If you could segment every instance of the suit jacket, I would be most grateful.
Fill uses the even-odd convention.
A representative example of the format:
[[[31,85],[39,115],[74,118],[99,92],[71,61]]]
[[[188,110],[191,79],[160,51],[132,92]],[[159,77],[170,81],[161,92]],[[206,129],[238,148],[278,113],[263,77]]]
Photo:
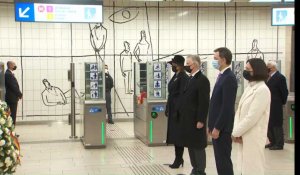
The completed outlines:
[[[168,120],[167,139],[167,143],[170,144],[175,144],[177,145],[176,141],[179,134],[179,123],[178,119],[176,115],[176,110],[177,110],[179,106],[178,105],[180,96],[183,94],[186,83],[188,79],[188,75],[184,72],[179,72],[178,74],[174,74],[174,75],[168,84],[168,98],[166,108],[166,110],[168,114]]]
[[[193,148],[204,149],[207,145],[207,138],[206,125],[208,111],[210,91],[210,85],[209,81],[206,76],[200,72],[196,73],[192,79],[188,80],[185,90],[179,101],[179,105],[178,114],[180,125],[180,133],[178,137],[178,146],[192,147]],[[205,125],[199,129],[196,128],[197,122],[201,122]]]
[[[286,104],[287,99],[288,95],[288,91],[287,86],[286,79],[278,70],[266,83],[271,93],[271,103],[270,114],[269,125],[272,126],[282,126],[283,124],[283,105]]]
[[[106,73],[105,74],[105,88],[106,92],[110,92],[114,85],[113,84],[113,80],[110,74]]]
[[[235,137],[242,137],[243,144],[238,144],[238,157],[237,164],[238,174],[249,175],[257,174],[262,175],[264,174],[264,164],[265,162],[264,157],[265,145],[267,137],[267,132],[268,126],[271,96],[269,89],[263,81],[257,81],[255,82],[250,82],[248,87],[245,90],[240,100],[235,116],[234,126],[232,134]]]
[[[231,69],[230,68],[226,70],[225,70],[215,85],[213,91],[211,98],[209,109],[209,112],[208,127],[211,132],[214,128],[219,129],[220,133],[225,132],[231,133],[232,131],[234,120],[235,109],[235,104],[237,89],[237,81],[235,76]]]
[[[5,75],[5,89],[6,87],[5,101],[8,103],[17,103],[18,101],[22,96],[22,94],[19,88],[19,84],[18,84],[17,80],[10,70],[6,70]]]

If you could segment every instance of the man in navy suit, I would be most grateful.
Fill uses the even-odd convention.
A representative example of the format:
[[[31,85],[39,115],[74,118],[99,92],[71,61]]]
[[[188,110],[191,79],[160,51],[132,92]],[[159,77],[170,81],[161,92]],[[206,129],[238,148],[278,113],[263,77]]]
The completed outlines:
[[[208,131],[212,138],[213,147],[214,149],[215,159],[218,175],[233,175],[233,167],[231,159],[232,142],[231,135],[233,127],[234,122],[235,108],[235,102],[237,90],[237,81],[235,76],[230,67],[232,59],[232,53],[228,48],[222,47],[214,50],[214,54],[213,67],[220,71],[214,87],[210,102],[209,110],[208,127]]]
[[[277,63],[274,61],[269,61],[267,65],[268,69],[269,75],[270,76],[266,83],[270,90],[271,94],[271,101],[270,114],[268,130],[268,138],[270,142],[267,146],[265,147],[270,149],[271,150],[282,150],[284,145],[283,121],[283,105],[286,104],[287,99],[288,95],[288,91],[287,86],[286,79],[277,69]]]
[[[5,100],[10,109],[11,113],[11,116],[13,120],[13,124],[15,125],[16,124],[16,120],[17,106],[19,100],[22,99],[22,94],[19,88],[19,85],[13,73],[14,69],[15,71],[17,67],[16,64],[12,61],[8,61],[7,64],[7,69],[5,73],[5,87],[6,89]]]

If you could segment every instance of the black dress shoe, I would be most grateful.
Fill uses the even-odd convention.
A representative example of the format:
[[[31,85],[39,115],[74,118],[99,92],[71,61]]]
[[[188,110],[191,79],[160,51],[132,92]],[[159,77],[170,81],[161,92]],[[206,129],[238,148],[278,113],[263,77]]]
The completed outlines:
[[[109,124],[114,124],[114,122],[112,121],[108,121]]]
[[[283,150],[283,147],[279,146],[273,146],[268,149],[272,150]]]
[[[168,166],[171,167],[169,168],[176,169],[180,167],[180,166],[181,164],[183,168],[184,163],[184,160],[183,159],[179,160],[175,159],[174,163]]]
[[[265,148],[269,148],[273,146],[270,142],[269,144],[265,145]]]

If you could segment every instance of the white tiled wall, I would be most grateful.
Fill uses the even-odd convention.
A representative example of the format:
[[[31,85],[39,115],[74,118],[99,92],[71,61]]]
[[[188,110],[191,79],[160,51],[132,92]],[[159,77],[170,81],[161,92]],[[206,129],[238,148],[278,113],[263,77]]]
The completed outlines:
[[[124,83],[120,68],[120,54],[123,49],[123,41],[129,41],[132,54],[140,38],[140,31],[145,30],[147,39],[150,44],[150,35],[151,33],[152,52],[148,57],[155,59],[183,50],[180,54],[186,55],[191,54],[205,54],[200,56],[208,62],[208,75],[213,89],[217,71],[212,68],[210,62],[213,58],[213,49],[225,46],[225,35],[226,37],[226,46],[233,52],[237,52],[236,60],[244,60],[251,49],[253,39],[257,39],[259,49],[265,53],[265,60],[276,59],[277,43],[279,47],[278,59],[282,61],[282,72],[285,73],[285,27],[277,27],[271,26],[271,7],[237,7],[236,16],[234,7],[226,7],[226,31],[225,29],[225,9],[221,6],[201,6],[197,7],[190,4],[183,4],[177,7],[164,3],[158,9],[158,3],[148,3],[147,10],[144,3],[130,2],[119,2],[114,11],[122,10],[124,5],[136,5],[128,8],[132,17],[138,14],[135,19],[127,23],[119,24],[111,22],[109,18],[113,13],[112,1],[108,6],[104,8],[104,21],[103,25],[107,30],[107,40],[105,50],[105,60],[109,67],[110,73],[114,79],[115,87],[120,99],[113,93],[113,112],[124,112],[120,100],[128,112],[133,112],[133,96],[125,93]],[[70,105],[50,107],[44,105],[41,98],[41,93],[44,89],[42,81],[45,77],[51,84],[60,88],[65,92],[71,88],[67,78],[67,71],[70,67],[71,57],[71,46],[73,56],[88,56],[86,57],[74,57],[74,63],[95,61],[94,52],[90,43],[89,24],[84,24],[52,23],[23,23],[15,22],[13,4],[0,4],[0,61],[5,62],[9,60],[14,60],[18,67],[16,74],[19,84],[23,87],[24,99],[19,104],[18,116],[23,114],[24,120],[58,120],[67,118],[61,115],[70,113]],[[115,20],[122,20],[122,14],[115,13]],[[117,114],[117,118],[128,117],[124,114]],[[172,58],[169,57],[161,61],[167,61]],[[19,48],[22,40],[22,49]],[[20,55],[22,54],[22,66]],[[134,55],[132,61],[136,61]],[[197,13],[199,15],[197,24]],[[146,14],[148,12],[148,22]]]

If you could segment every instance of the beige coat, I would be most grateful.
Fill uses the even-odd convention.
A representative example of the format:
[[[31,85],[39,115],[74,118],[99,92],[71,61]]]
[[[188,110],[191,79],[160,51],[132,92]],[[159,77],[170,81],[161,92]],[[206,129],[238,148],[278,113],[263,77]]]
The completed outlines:
[[[267,131],[269,116],[271,97],[269,89],[263,81],[259,81],[255,82],[250,82],[249,85],[245,90],[240,100],[238,108],[236,112],[235,117],[234,126],[232,134],[235,137],[242,137],[243,143],[238,145],[238,157],[237,162],[238,168],[238,174],[247,175],[264,175],[264,168],[265,160],[264,153],[265,145],[267,137]]]

